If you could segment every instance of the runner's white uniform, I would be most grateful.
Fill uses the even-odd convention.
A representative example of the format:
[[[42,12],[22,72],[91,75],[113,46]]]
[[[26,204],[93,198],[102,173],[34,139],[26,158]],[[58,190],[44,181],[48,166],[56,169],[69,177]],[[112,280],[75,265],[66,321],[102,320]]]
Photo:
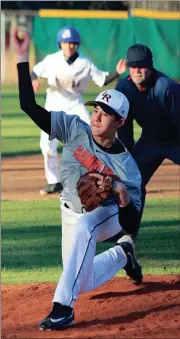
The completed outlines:
[[[88,123],[90,122],[89,113],[84,105],[84,103],[82,95],[88,86],[89,82],[93,81],[100,87],[104,85],[105,79],[109,73],[98,70],[91,60],[85,57],[80,54],[72,64],[68,64],[64,57],[63,53],[61,50],[53,54],[47,55],[44,60],[34,66],[33,71],[39,79],[41,77],[47,79],[48,85],[46,92],[45,108],[49,111],[64,111],[68,114],[77,114],[83,120]],[[59,182],[59,172],[57,160],[57,147],[58,143],[57,139],[49,140],[49,136],[43,131],[41,131],[40,145],[44,159],[45,174],[48,184],[54,184]]]

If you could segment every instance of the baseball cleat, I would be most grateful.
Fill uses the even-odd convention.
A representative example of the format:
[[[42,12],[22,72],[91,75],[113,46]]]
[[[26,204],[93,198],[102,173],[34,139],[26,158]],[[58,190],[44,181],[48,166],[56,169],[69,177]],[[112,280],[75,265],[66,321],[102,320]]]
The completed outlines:
[[[70,306],[65,306],[55,302],[52,310],[47,317],[42,320],[39,325],[39,329],[44,331],[61,330],[67,327],[72,326],[75,324],[74,317],[74,312],[73,308],[69,307]]]
[[[40,194],[43,195],[45,195],[57,193],[61,193],[61,192],[63,188],[62,184],[60,183],[56,183],[54,184],[49,184],[44,188],[40,190]]]
[[[120,242],[116,244],[121,246],[121,247],[124,251],[126,255],[127,259],[127,263],[125,267],[124,268],[129,279],[131,279],[134,284],[141,284],[143,280],[142,269],[141,265],[138,262],[135,256],[133,246],[130,242],[123,241],[125,242]]]

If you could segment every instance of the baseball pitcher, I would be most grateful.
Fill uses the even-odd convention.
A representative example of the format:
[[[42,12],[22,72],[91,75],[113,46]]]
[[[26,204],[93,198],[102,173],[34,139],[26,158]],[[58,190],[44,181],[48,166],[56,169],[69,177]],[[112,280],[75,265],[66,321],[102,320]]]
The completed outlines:
[[[140,196],[141,176],[137,166],[130,153],[116,136],[117,131],[126,121],[129,109],[129,103],[125,95],[115,90],[109,90],[101,92],[94,101],[86,102],[87,106],[94,106],[90,126],[77,115],[70,115],[62,111],[48,111],[36,103],[30,77],[28,59],[29,35],[25,35],[24,40],[20,43],[15,32],[13,40],[18,57],[19,94],[21,107],[40,128],[50,136],[50,140],[56,138],[64,144],[60,173],[60,179],[63,185],[63,190],[61,194],[63,271],[54,294],[52,312],[41,321],[39,326],[41,330],[60,330],[74,324],[74,302],[78,299],[79,294],[96,288],[110,279],[121,269],[125,270],[128,276],[137,283],[142,283],[142,272],[141,267],[135,257],[133,242],[130,236],[125,235],[118,240],[115,246],[96,256],[96,243],[101,242],[115,235],[123,229],[131,233],[138,227],[141,202]]]

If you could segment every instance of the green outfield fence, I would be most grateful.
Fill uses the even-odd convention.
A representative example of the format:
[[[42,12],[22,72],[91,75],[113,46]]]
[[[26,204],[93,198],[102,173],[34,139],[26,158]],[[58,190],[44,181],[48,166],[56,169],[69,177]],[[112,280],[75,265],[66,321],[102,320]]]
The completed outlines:
[[[41,10],[38,16],[34,16],[33,25],[32,37],[35,49],[36,62],[42,60],[46,55],[57,51],[56,40],[57,31],[64,25],[70,25],[78,30],[82,38],[80,52],[86,56],[90,57],[99,68],[103,70],[113,71],[119,59],[125,57],[127,49],[131,44],[140,43],[147,45],[152,50],[154,58],[154,66],[171,77],[178,80],[180,79],[180,27],[179,12],[160,12],[135,9],[132,17],[127,12],[105,11],[65,11]]]

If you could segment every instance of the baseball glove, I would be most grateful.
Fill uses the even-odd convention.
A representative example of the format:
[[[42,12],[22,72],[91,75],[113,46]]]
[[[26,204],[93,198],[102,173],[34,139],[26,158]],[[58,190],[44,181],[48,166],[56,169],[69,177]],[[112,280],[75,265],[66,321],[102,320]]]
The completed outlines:
[[[82,204],[87,212],[89,212],[93,210],[103,203],[109,196],[113,194],[112,188],[112,184],[114,177],[103,174],[96,172],[89,172],[85,174],[78,180],[77,187],[78,195],[80,199]]]

